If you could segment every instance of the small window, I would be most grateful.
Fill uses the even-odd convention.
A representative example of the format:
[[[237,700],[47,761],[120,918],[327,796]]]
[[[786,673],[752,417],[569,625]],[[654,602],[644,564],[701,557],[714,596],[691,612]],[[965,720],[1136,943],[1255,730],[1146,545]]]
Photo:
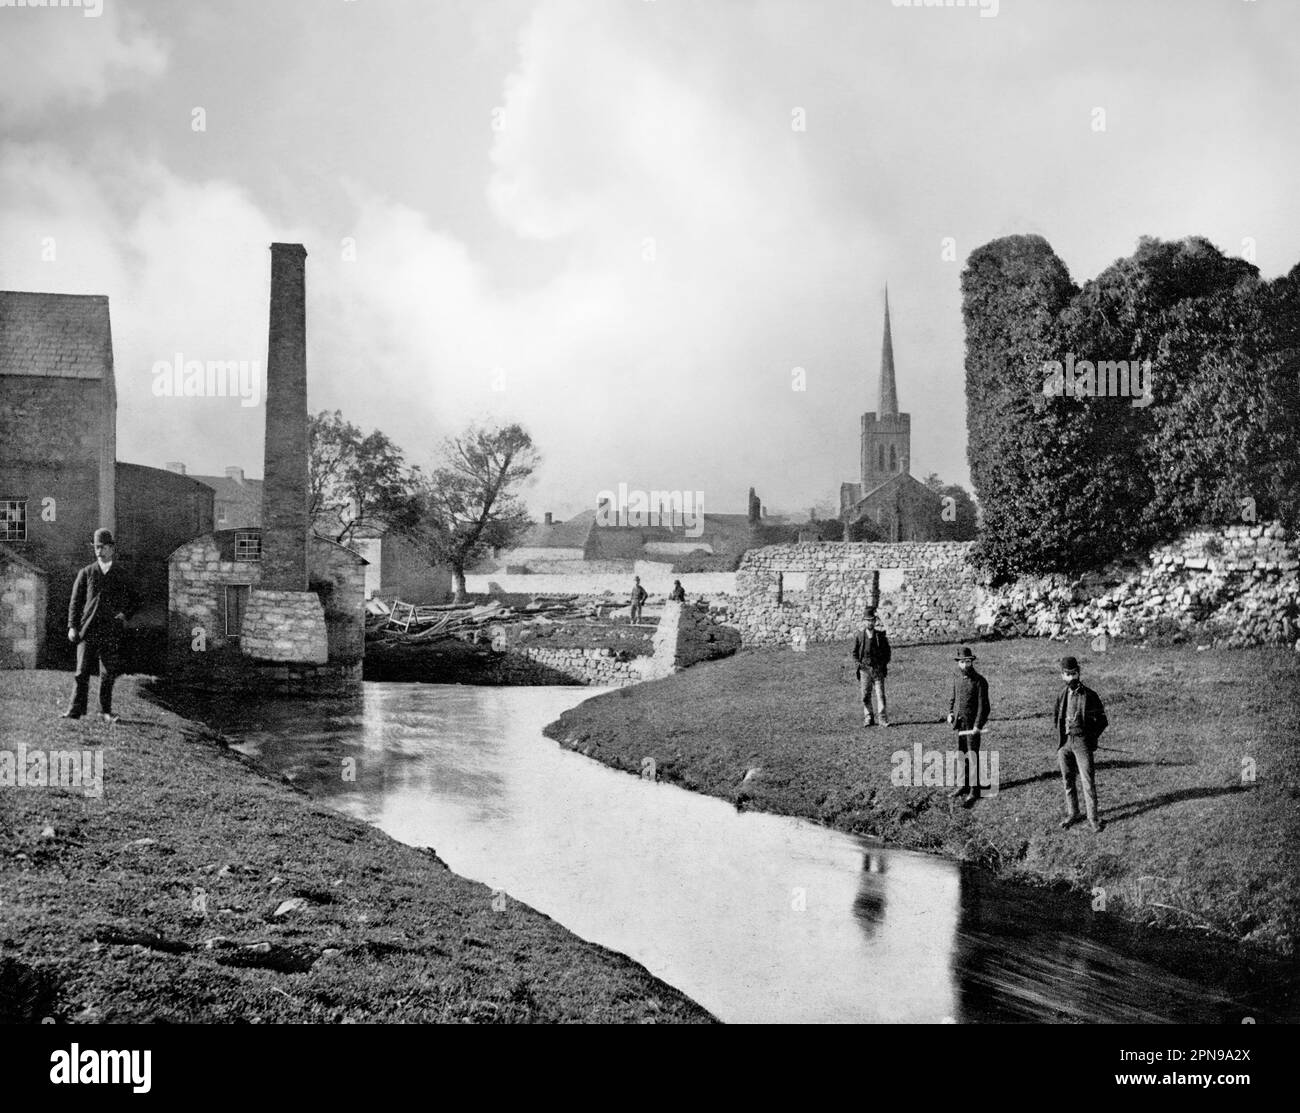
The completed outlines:
[[[27,541],[27,499],[2,499],[0,503],[0,541]]]
[[[235,542],[235,561],[260,561],[261,555],[261,538],[260,533],[253,531],[241,531],[236,533]]]
[[[878,446],[878,471],[885,471],[885,449],[883,445]]]
[[[898,460],[895,446],[891,445],[889,449],[890,471],[894,472],[898,470]]]
[[[228,639],[238,640],[241,635],[243,618],[245,613],[250,589],[250,585],[228,585],[225,589],[225,632]]]

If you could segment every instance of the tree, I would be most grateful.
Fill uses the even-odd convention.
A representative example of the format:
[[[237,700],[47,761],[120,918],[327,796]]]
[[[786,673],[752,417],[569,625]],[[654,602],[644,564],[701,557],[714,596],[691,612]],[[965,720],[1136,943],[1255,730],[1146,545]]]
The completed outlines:
[[[1254,265],[1225,255],[1199,236],[1172,243],[1144,237],[1131,257],[1118,260],[1079,290],[1041,237],[1011,237],[974,251],[963,275],[963,312],[967,327],[967,396],[970,464],[985,521],[975,555],[995,576],[1047,570],[1077,571],[1157,544],[1194,525],[1279,517],[1294,526],[1300,513],[1300,267],[1272,283],[1262,282]],[[1085,360],[1097,375],[1078,395],[1045,393],[1045,365]],[[1149,394],[1113,396],[1102,365],[1112,377],[1122,363],[1130,380],[1139,366]]]
[[[946,484],[936,473],[930,472],[922,482],[927,488],[944,500],[952,499],[952,514],[947,514],[949,507],[945,500],[941,513],[938,540],[951,541],[969,541],[977,538],[977,508],[969,493],[959,484]]]
[[[541,461],[528,433],[518,424],[495,428],[470,427],[465,433],[444,443],[441,464],[419,486],[417,519],[407,535],[431,562],[450,565],[456,602],[465,600],[465,568],[494,548],[507,547],[532,524],[517,491]]]
[[[376,430],[367,435],[337,412],[323,411],[309,419],[309,489],[311,521],[316,532],[345,545],[362,526],[401,532],[413,526],[417,509],[415,494],[419,483],[418,469],[408,467],[401,452],[385,434]]]

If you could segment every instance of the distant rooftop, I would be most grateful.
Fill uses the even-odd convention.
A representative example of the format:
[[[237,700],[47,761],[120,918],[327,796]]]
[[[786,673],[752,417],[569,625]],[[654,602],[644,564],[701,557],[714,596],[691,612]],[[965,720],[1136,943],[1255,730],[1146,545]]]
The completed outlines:
[[[107,296],[0,291],[0,374],[92,379],[112,378],[112,344],[108,300]]]

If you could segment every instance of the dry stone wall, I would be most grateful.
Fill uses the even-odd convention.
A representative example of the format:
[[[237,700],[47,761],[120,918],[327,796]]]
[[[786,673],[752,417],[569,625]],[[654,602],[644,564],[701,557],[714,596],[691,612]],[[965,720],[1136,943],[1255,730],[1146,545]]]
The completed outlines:
[[[736,596],[718,608],[749,646],[849,639],[860,626],[865,609],[875,603],[882,624],[897,642],[943,642],[971,636],[976,627],[977,579],[969,560],[971,542],[840,543],[811,542],[780,545],[748,550],[736,573]]]
[[[1300,546],[1279,523],[1235,525],[1189,532],[1176,542],[1153,549],[1142,563],[1116,563],[1081,577],[1050,576],[1026,578],[982,596],[978,619],[982,628],[997,635],[1062,637],[1081,634],[1126,638],[1164,637],[1174,641],[1193,639],[1227,647],[1267,644],[1300,645]]]
[[[1231,647],[1280,643],[1300,649],[1300,542],[1278,523],[1233,525],[1191,531],[1175,542],[1155,548],[1141,560],[1118,562],[1078,577],[1058,574],[1022,578],[1010,584],[989,588],[970,564],[971,543],[931,542],[884,544],[804,543],[749,550],[738,569],[736,597],[715,604],[715,613],[738,629],[747,646],[850,639],[866,607],[876,600],[881,621],[895,641],[919,643],[1003,636],[1162,638]]]

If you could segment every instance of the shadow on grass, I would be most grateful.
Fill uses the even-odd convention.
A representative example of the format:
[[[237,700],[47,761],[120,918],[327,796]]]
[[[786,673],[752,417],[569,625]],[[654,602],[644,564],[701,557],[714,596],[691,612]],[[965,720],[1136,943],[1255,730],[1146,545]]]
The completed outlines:
[[[1209,799],[1221,796],[1249,792],[1254,786],[1248,785],[1236,785],[1215,788],[1207,787],[1185,789],[1161,794],[1147,800],[1116,806],[1103,812],[1103,816],[1109,821],[1114,821],[1133,818],[1158,808],[1192,800]]]
[[[1116,761],[1094,762],[1094,769],[1096,773],[1154,766],[1164,767],[1193,765],[1195,762],[1135,761]],[[1034,776],[1004,783],[999,786],[999,793],[1014,788],[1032,784],[1062,779],[1058,767]]]

